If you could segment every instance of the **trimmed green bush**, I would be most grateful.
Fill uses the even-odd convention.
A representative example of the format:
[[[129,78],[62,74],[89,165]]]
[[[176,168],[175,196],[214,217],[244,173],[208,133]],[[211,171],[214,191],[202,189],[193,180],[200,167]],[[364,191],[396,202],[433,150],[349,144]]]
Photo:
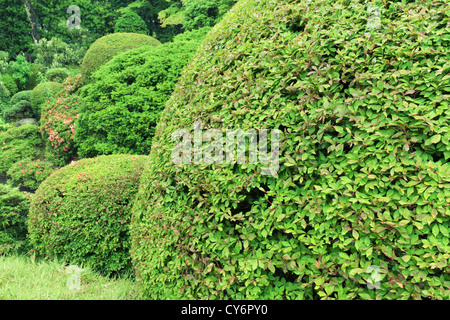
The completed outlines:
[[[155,47],[144,47],[131,50],[117,56],[103,66],[92,76],[92,82],[81,90],[82,104],[79,111],[80,115],[76,125],[75,142],[78,148],[78,152],[81,157],[92,157],[103,154],[109,154],[128,153],[149,155],[151,142],[160,113],[173,90],[179,76],[193,54],[206,33],[199,31],[191,34],[192,41],[183,41],[175,39],[175,43],[168,43]]]
[[[31,104],[33,108],[40,110],[41,105],[48,100],[50,100],[61,93],[64,89],[63,84],[56,82],[44,82],[36,86],[32,91],[30,99]]]
[[[45,145],[38,126],[32,125],[24,125],[26,126],[15,127],[11,127],[7,130],[3,132],[0,132],[0,174],[6,173],[11,167],[15,163],[23,159],[30,158],[35,159],[42,158],[44,154]]]
[[[133,211],[131,227],[133,261],[138,279],[148,299],[445,299],[450,296],[449,238],[450,228],[450,119],[449,106],[450,82],[449,6],[445,1],[401,2],[372,2],[381,8],[381,23],[377,29],[374,11],[360,1],[296,1],[241,0],[211,32],[183,74],[158,123],[148,166],[144,171]],[[176,129],[185,129],[192,134],[195,121],[200,121],[204,130],[215,128],[224,134],[226,129],[263,129],[280,131],[280,164],[275,176],[262,174],[266,164],[216,164],[173,164],[171,157],[177,142],[171,138]]]
[[[35,159],[28,158],[19,161],[13,164],[7,172],[8,180],[8,184],[14,187],[25,188],[31,191],[37,190],[40,184],[56,170],[55,165],[51,161],[45,160]]]
[[[122,52],[132,49],[144,46],[157,46],[162,44],[158,40],[146,35],[133,33],[115,33],[102,37],[94,42],[84,56],[81,67],[81,72],[84,82],[88,83],[92,74],[108,61],[113,57]]]
[[[114,28],[114,33],[129,33],[148,34],[148,29],[146,24],[144,20],[137,14],[131,10],[127,10],[116,22]]]
[[[46,255],[50,257],[57,257],[73,264],[89,265],[94,269],[105,274],[124,273],[132,272],[129,254],[129,233],[128,229],[131,213],[131,208],[137,188],[143,166],[148,156],[115,155],[81,160],[73,163],[57,171],[44,181],[34,195],[31,203],[28,226],[30,242],[32,247],[38,255]]]
[[[27,229],[26,222],[30,201],[27,195],[17,189],[6,185],[0,184],[0,256],[7,254],[16,253],[23,248],[26,242]]]
[[[4,118],[6,122],[11,123],[9,122],[13,122],[26,118],[31,118],[35,116],[35,114],[32,107],[31,108],[31,103],[28,101],[24,100],[20,101],[14,105],[8,108],[4,111]]]
[[[70,71],[66,68],[51,68],[46,72],[45,76],[48,82],[54,82],[63,83],[66,78],[70,76]]]
[[[13,105],[23,100],[30,102],[30,101],[32,90],[24,90],[26,91],[21,91],[12,96],[10,100],[11,105]]]

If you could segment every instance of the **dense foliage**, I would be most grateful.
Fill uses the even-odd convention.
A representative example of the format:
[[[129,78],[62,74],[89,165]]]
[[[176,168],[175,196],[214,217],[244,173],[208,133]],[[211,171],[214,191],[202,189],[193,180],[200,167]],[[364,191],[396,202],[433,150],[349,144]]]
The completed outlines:
[[[118,54],[134,48],[145,46],[157,46],[162,44],[157,40],[147,35],[132,33],[115,33],[103,37],[94,42],[85,55],[81,67],[81,72],[85,83],[89,82],[92,74],[101,66]]]
[[[48,82],[55,82],[62,83],[64,82],[66,78],[70,76],[70,71],[66,68],[52,68],[48,70],[47,71],[45,76]]]
[[[30,98],[31,106],[35,109],[40,113],[40,109],[42,104],[43,104],[47,101],[51,100],[60,94],[61,94],[64,88],[62,84],[57,82],[43,82],[36,86],[32,91]]]
[[[0,184],[0,255],[15,253],[19,250],[23,248],[26,241],[27,229],[26,222],[30,202],[28,196],[17,189],[6,185]]]
[[[129,233],[128,229],[131,213],[131,208],[138,185],[143,165],[147,158],[146,156],[115,155],[81,160],[70,164],[54,173],[41,184],[32,199],[28,221],[28,228],[31,245],[37,254],[44,254],[50,257],[57,256],[69,263],[81,265],[89,265],[96,270],[108,274],[131,271],[131,263],[129,255]]]
[[[447,1],[397,2],[374,2],[382,9],[380,28],[373,27],[372,15],[361,1],[297,1],[241,0],[212,31],[184,72],[158,123],[148,166],[143,174],[132,217],[132,256],[138,279],[149,299],[447,299],[450,295],[449,243],[450,221],[450,129],[449,99],[450,95],[449,7]],[[225,129],[280,129],[280,165],[273,176],[261,174],[265,164],[192,163],[175,165],[172,161],[172,152],[178,143],[171,138],[175,130],[184,129],[192,134],[194,121],[200,121],[204,130],[213,128],[225,135]]]
[[[148,34],[148,30],[149,31],[145,22],[140,16],[131,10],[127,10],[115,23],[114,32],[117,33],[135,33]]]
[[[45,145],[38,126],[32,125],[26,125],[18,127],[10,127],[5,131],[0,131],[0,175],[6,173],[11,167],[15,163],[23,159],[29,158],[36,159],[42,158],[44,153]]]
[[[78,112],[79,97],[66,91],[62,95],[43,104],[42,108],[41,123],[41,132],[46,144],[46,152],[47,160],[49,160],[57,166],[64,166],[76,157],[76,150],[73,142],[75,134],[75,122],[79,115]]]
[[[147,155],[150,151],[151,141],[159,115],[171,93],[182,70],[188,62],[209,28],[177,36],[173,42],[154,47],[144,47],[128,51],[117,56],[95,73],[92,78],[92,83],[82,88],[82,104],[79,111],[80,117],[77,122],[75,139],[80,157],[92,157],[103,154],[127,153]]]
[[[53,163],[47,160],[42,161],[39,159],[26,158],[15,163],[11,166],[7,172],[8,180],[8,184],[14,187],[24,188],[30,191],[34,191],[37,190],[40,184],[55,171],[56,167]]]

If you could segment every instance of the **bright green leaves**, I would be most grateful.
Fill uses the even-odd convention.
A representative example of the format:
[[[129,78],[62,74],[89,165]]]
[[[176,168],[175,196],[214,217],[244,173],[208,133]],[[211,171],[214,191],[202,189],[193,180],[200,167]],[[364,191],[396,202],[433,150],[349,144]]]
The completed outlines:
[[[131,206],[138,188],[138,184],[144,163],[148,160],[146,156],[115,155],[81,160],[70,164],[54,173],[41,184],[32,199],[28,219],[28,229],[32,248],[39,254],[63,259],[69,263],[80,264],[89,264],[96,270],[106,274],[131,271],[129,228],[131,213]]]
[[[141,219],[134,224],[135,265],[150,298],[239,299],[397,299],[446,298],[449,294],[446,262],[449,257],[450,199],[450,181],[448,164],[449,122],[445,72],[448,68],[449,53],[441,39],[446,30],[428,22],[438,8],[404,2],[393,3],[383,9],[382,27],[366,35],[365,6],[361,3],[290,1],[264,1],[242,0],[209,35],[182,76],[163,112],[153,142],[151,155],[142,190],[136,201],[136,215]],[[274,128],[282,130],[280,168],[277,178],[261,176],[255,166],[230,165],[226,166],[176,166],[170,162],[171,134],[175,129],[189,129],[198,119],[205,128],[221,129]],[[425,34],[441,45],[433,45],[420,34]],[[212,276],[219,280],[215,283],[202,280]],[[172,179],[171,190],[164,182],[166,178]],[[442,3],[432,2],[441,10],[446,10]],[[424,42],[415,48],[419,37]],[[174,230],[181,234],[174,239]],[[187,279],[184,274],[196,275]]]

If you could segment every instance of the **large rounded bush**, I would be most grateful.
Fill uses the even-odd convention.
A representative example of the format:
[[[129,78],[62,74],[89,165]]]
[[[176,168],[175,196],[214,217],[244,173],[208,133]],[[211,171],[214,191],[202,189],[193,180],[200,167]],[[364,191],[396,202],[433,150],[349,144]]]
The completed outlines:
[[[176,37],[174,42],[155,47],[144,47],[131,50],[119,55],[114,58],[93,75],[91,83],[82,89],[82,103],[79,111],[80,115],[76,125],[75,141],[78,147],[78,152],[81,157],[91,157],[103,154],[129,153],[149,155],[151,142],[159,115],[174,88],[179,76],[205,35],[205,31],[200,30],[191,33],[190,39],[186,36],[179,41]]]
[[[133,200],[138,187],[138,183],[146,156],[115,155],[81,160],[70,164],[54,173],[41,184],[32,199],[28,221],[28,228],[31,246],[38,254],[42,254],[63,259],[69,263],[89,265],[98,271],[107,274],[131,271],[131,264],[129,254],[129,224]]]
[[[26,223],[30,202],[29,198],[26,193],[21,192],[17,189],[6,185],[0,184],[0,256],[6,254],[16,253],[23,248],[26,242],[27,228]]]
[[[30,98],[31,106],[37,110],[38,110],[42,104],[48,100],[50,100],[62,92],[64,88],[62,84],[57,82],[43,82],[36,86],[32,91]]]
[[[449,7],[444,1],[402,2],[375,1],[381,12],[381,23],[374,8],[357,1],[295,1],[241,0],[212,31],[184,72],[158,123],[148,166],[143,174],[132,217],[132,255],[138,278],[148,298],[273,299],[444,299],[449,298],[450,166],[449,58]],[[262,170],[269,164],[244,164],[220,162],[216,164],[199,163],[173,164],[171,155],[179,143],[171,135],[178,129],[185,129],[194,139],[193,126],[199,120],[203,129],[216,129],[225,136],[225,130],[268,129],[269,151],[276,145],[269,130],[279,129],[279,169],[274,156],[271,175]],[[204,136],[204,153],[211,152],[210,140],[222,141],[219,134],[214,137]]]
[[[115,33],[100,38],[94,42],[84,56],[81,67],[81,72],[84,82],[88,83],[92,74],[102,65],[118,54],[125,51],[143,46],[157,46],[162,44],[158,40],[144,34],[128,33]]]

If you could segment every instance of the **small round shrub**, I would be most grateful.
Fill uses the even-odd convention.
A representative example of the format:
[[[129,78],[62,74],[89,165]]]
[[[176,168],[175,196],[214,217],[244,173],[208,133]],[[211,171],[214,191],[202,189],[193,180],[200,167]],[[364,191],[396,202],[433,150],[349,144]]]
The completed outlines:
[[[29,158],[36,159],[44,157],[45,144],[42,138],[39,127],[34,125],[25,125],[18,127],[10,127],[5,131],[0,132],[0,174],[6,173],[11,167],[15,163],[23,159]]]
[[[32,90],[24,90],[26,91],[22,91],[18,92],[11,97],[10,101],[11,105],[13,105],[23,100],[30,102]]]
[[[18,121],[27,118],[33,118],[38,117],[38,113],[33,109],[30,102],[26,100],[21,100],[5,110],[4,113],[4,117],[5,121],[9,123]]]
[[[11,96],[17,93],[18,92],[18,88],[16,83],[12,76],[8,74],[2,74],[0,78],[6,88]]]
[[[133,263],[145,297],[152,299],[385,299],[447,299],[450,295],[450,146],[449,7],[447,1],[376,1],[370,4],[363,1],[241,0],[213,29],[184,71],[158,123],[148,164],[143,174],[133,210],[131,227]],[[219,143],[229,130],[268,130],[268,152],[273,154],[271,172],[261,152],[257,163],[238,164],[236,158],[213,163],[193,161],[184,164],[171,160],[181,144],[172,137],[178,128],[194,136],[194,125],[199,120],[203,130],[214,129],[220,134],[203,142],[203,156],[211,152],[211,140]],[[275,151],[271,130],[279,129],[279,154]],[[382,17],[377,29],[377,14],[372,5],[379,5]]]
[[[46,72],[45,76],[48,82],[54,82],[63,83],[66,78],[70,76],[70,71],[66,68],[51,68]]]
[[[75,138],[78,148],[78,152],[81,157],[92,157],[103,154],[126,153],[147,155],[150,151],[151,141],[160,113],[173,90],[181,72],[197,48],[202,38],[198,36],[195,40],[187,41],[178,41],[155,47],[144,47],[131,50],[117,56],[103,66],[92,76],[92,82],[81,90],[82,100]]]
[[[162,44],[158,40],[146,35],[133,33],[114,33],[100,38],[93,43],[84,56],[81,67],[81,72],[84,82],[88,83],[92,74],[101,66],[118,54],[125,51],[143,46],[157,46]]]
[[[79,97],[75,95],[66,92],[57,98],[45,103],[42,105],[41,126],[41,132],[46,144],[46,152],[47,160],[51,161],[58,166],[64,166],[76,157],[76,149],[73,141],[75,134],[75,122],[79,115],[78,112],[78,103]]]
[[[19,253],[26,243],[27,229],[26,223],[30,202],[29,198],[26,193],[21,192],[17,189],[0,183],[0,256],[7,254]]]
[[[55,171],[56,167],[51,161],[45,160],[35,159],[28,158],[19,161],[13,164],[7,172],[8,182],[11,186],[21,188],[25,188],[31,191],[37,190],[40,184]]]
[[[45,255],[62,259],[69,263],[87,265],[104,274],[127,273],[132,272],[129,254],[129,233],[128,229],[131,213],[131,209],[146,156],[114,155],[82,160],[70,164],[54,173],[42,183],[32,198],[28,227],[31,245],[38,255]]]
[[[39,84],[33,89],[30,97],[30,101],[33,108],[39,110],[41,105],[48,100],[50,100],[60,94],[64,89],[63,84],[56,82],[45,82]]]
[[[127,10],[126,12],[122,14],[116,22],[114,28],[114,33],[129,33],[148,34],[148,29],[146,24],[144,20],[137,14],[131,10]]]

